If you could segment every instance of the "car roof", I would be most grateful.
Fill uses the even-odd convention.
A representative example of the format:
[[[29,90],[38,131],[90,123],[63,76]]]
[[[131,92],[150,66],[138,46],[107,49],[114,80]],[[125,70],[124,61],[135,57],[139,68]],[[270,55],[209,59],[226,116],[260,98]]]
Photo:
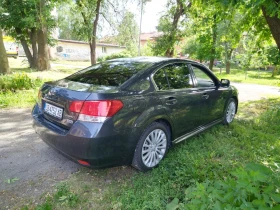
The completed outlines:
[[[143,62],[154,63],[158,63],[164,61],[186,61],[193,62],[195,61],[184,59],[175,58],[161,57],[151,56],[147,57],[145,56],[141,56],[139,57],[124,58],[120,58],[109,60],[107,61],[110,62],[116,61],[125,62]]]
[[[199,65],[204,67],[207,68],[209,68],[205,66],[205,65],[196,61],[187,59],[173,58],[165,57],[147,56],[142,56],[138,57],[133,57],[121,58],[113,59],[105,61],[106,62],[124,62],[122,63],[131,62],[142,62],[154,64],[160,64],[172,62],[187,62],[193,64]]]

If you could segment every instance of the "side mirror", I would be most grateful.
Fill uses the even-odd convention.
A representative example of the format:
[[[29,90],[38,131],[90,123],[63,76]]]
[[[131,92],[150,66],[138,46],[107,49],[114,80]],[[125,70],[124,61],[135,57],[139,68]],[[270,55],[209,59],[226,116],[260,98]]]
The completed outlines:
[[[221,83],[220,81],[221,87],[229,87],[230,85],[230,81],[227,79],[221,79]]]

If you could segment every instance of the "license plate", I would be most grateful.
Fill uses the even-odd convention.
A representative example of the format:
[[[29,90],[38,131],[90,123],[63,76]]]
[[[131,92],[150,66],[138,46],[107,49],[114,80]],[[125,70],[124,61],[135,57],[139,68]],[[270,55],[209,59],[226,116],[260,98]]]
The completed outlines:
[[[44,111],[48,114],[59,119],[62,119],[63,109],[52,105],[48,103],[45,103]]]

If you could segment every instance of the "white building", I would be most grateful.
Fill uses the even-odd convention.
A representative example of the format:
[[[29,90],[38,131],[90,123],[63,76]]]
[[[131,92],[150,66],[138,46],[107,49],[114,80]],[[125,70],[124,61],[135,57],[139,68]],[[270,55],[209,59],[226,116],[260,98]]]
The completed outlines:
[[[88,43],[83,41],[67,40],[62,39],[58,39],[56,45],[50,48],[50,55],[52,59],[74,60],[90,60],[90,48]],[[125,48],[125,47],[113,44],[97,43],[96,46],[96,58],[105,56],[120,52],[126,49]]]

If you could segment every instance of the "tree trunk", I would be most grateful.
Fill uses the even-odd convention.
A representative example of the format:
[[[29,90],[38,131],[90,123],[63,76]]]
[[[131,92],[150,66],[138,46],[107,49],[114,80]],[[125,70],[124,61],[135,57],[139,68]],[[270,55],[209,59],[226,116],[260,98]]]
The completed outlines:
[[[172,28],[169,39],[172,44],[166,51],[165,54],[165,56],[169,57],[173,57],[174,55],[174,46],[176,39],[177,32],[176,34],[176,32],[178,27],[178,23],[180,18],[184,12],[184,9],[183,4],[181,0],[177,0],[176,2],[177,2],[176,10],[174,15],[173,18]]]
[[[92,35],[90,43],[91,59],[91,63],[92,65],[96,64],[96,35],[98,22],[99,18],[99,14],[101,2],[103,0],[97,0],[96,6],[96,10],[95,13],[96,13],[94,22],[93,23],[93,28]]]
[[[169,48],[169,50],[168,48],[165,54],[166,57],[173,57],[174,55],[174,49],[173,48]]]
[[[213,70],[214,62],[214,58],[212,58],[210,59],[209,68],[211,70]]]
[[[24,38],[22,30],[19,28],[15,28],[15,30],[18,36],[21,37],[20,40],[22,46],[28,61],[30,68],[35,69],[36,69],[36,64],[34,64],[33,57],[28,46],[26,39]]]
[[[3,38],[2,29],[0,29],[0,74],[6,74],[10,73],[9,63],[8,60],[5,48],[3,41]]]
[[[272,72],[272,78],[274,78],[278,73],[278,68],[276,64]]]
[[[213,21],[214,21],[212,28],[213,32],[212,37],[212,44],[211,53],[210,57],[211,56],[210,60],[209,69],[212,71],[213,70],[214,62],[216,55],[216,49],[217,33],[217,28],[216,17],[216,13],[213,17]]]
[[[231,66],[230,60],[227,60],[226,63],[226,74],[230,74],[230,64]]]
[[[47,29],[44,25],[42,28],[37,30],[38,44],[38,60],[37,64],[38,66],[38,70],[42,71],[45,70],[49,70],[50,68],[49,54],[48,50],[47,39]]]
[[[36,28],[32,28],[31,30],[30,37],[32,48],[32,67],[30,68],[36,69],[38,68],[37,63],[38,65],[38,55],[37,40],[37,32]]]
[[[226,74],[230,74],[230,71],[231,63],[230,63],[233,50],[234,49],[230,49],[230,50],[226,52]]]
[[[42,71],[45,70],[49,70],[50,68],[50,64],[48,48],[47,40],[48,32],[46,21],[44,18],[46,4],[45,0],[40,0],[39,6],[40,10],[39,19],[40,24],[40,28],[38,29],[37,30],[37,34],[38,52],[38,60],[37,64],[38,66],[38,70]]]
[[[277,45],[279,50],[280,50],[280,19],[279,17],[278,19],[277,12],[274,16],[270,17],[266,10],[264,6],[262,6],[262,11],[267,23],[269,27],[273,37]]]

